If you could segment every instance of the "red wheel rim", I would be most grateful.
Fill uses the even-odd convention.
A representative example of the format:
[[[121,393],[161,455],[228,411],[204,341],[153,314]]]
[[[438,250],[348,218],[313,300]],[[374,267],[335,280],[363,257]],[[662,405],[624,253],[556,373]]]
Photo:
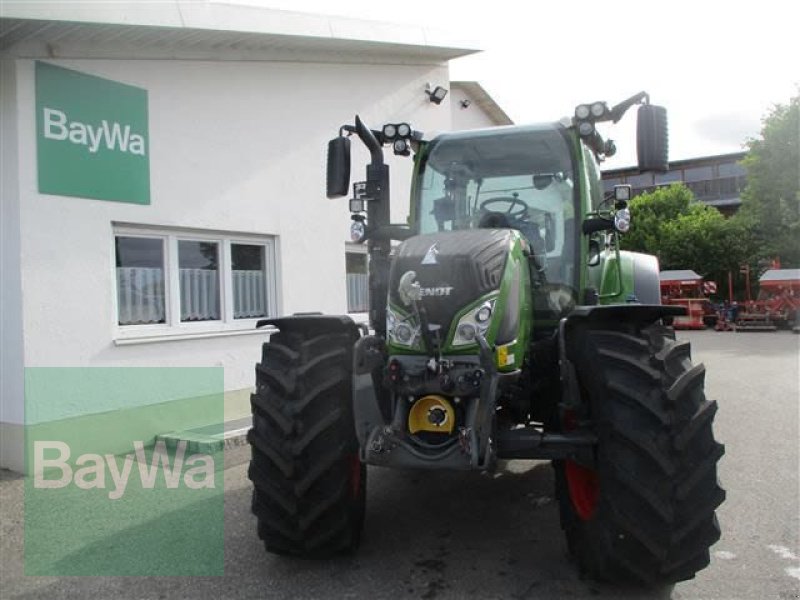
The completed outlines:
[[[357,454],[353,454],[348,457],[350,476],[350,491],[352,499],[356,499],[359,497],[361,488],[361,474],[362,466]]]
[[[578,517],[582,520],[586,521],[591,519],[596,509],[599,497],[599,483],[597,475],[595,471],[572,461],[568,460],[565,463],[565,472],[571,501]]]

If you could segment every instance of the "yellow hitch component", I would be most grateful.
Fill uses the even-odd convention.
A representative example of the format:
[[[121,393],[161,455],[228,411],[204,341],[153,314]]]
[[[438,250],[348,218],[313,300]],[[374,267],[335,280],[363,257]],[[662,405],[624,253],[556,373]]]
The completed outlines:
[[[449,401],[438,395],[429,395],[421,398],[414,403],[409,412],[408,423],[409,432],[414,434],[420,431],[451,434],[455,424],[455,413]]]

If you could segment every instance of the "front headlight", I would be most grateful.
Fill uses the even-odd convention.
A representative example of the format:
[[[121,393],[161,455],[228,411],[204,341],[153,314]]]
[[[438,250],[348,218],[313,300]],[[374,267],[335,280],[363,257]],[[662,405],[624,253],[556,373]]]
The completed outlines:
[[[629,208],[623,208],[615,213],[614,221],[615,223],[615,228],[621,233],[625,233],[630,230],[631,218],[631,214]]]
[[[496,299],[491,299],[484,302],[459,319],[454,336],[452,346],[462,346],[476,343],[477,335],[485,336],[491,323],[495,305]]]
[[[420,329],[413,316],[409,315],[405,315],[394,311],[391,307],[387,307],[387,332],[390,342],[400,346],[411,348],[418,347],[420,338]]]

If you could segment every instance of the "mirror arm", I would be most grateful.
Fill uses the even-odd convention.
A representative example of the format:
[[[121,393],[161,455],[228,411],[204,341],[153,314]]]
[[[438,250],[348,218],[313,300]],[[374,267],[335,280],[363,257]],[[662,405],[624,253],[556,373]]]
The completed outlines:
[[[589,235],[596,232],[601,231],[614,230],[614,220],[605,218],[598,216],[585,219],[582,224],[582,231],[584,235]]]
[[[644,102],[645,103],[649,103],[649,93],[642,91],[635,95],[614,106],[610,111],[611,121],[616,124],[622,118],[629,108],[635,104]]]

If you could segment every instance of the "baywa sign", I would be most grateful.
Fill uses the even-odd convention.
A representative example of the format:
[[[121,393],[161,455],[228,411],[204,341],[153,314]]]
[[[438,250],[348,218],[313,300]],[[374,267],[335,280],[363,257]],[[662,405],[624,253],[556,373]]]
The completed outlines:
[[[143,204],[150,204],[147,90],[38,61],[35,66],[38,186],[41,193]]]

